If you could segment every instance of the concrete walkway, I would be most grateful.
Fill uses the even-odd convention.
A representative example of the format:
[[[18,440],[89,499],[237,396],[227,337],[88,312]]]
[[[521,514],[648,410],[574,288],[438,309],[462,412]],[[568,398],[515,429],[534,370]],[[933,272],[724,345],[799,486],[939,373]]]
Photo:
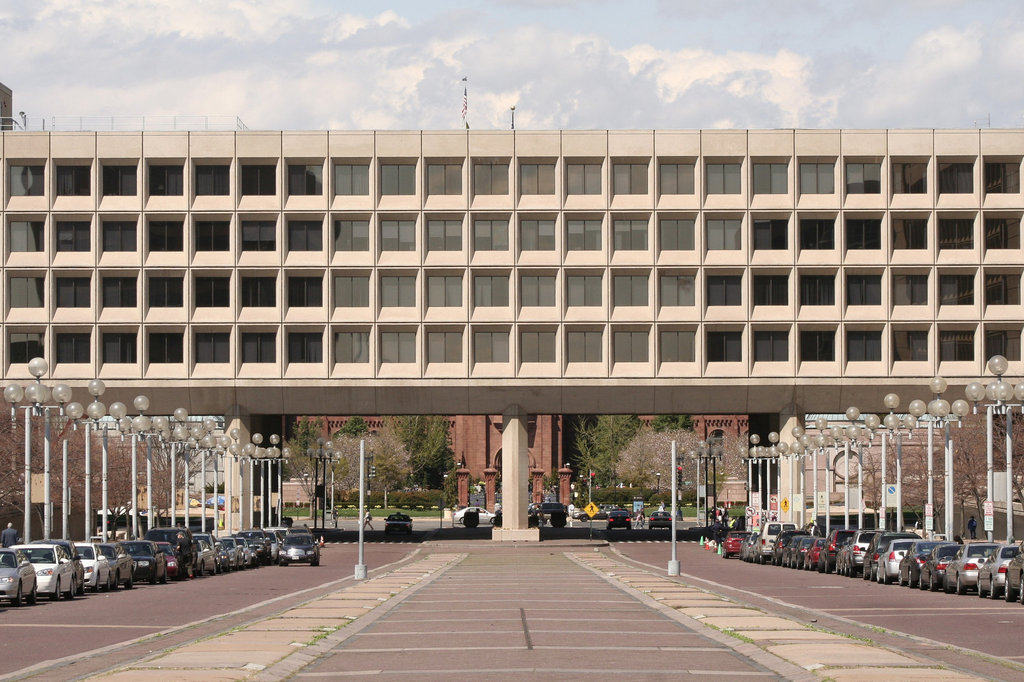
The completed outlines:
[[[620,560],[601,548],[551,544],[507,547],[468,542],[463,546],[446,546],[390,572],[231,631],[151,656],[95,678],[109,680],[254,680],[356,678],[436,680],[603,679],[626,676],[646,680],[713,677],[851,681],[902,678],[938,680],[982,679],[906,653],[808,626],[803,623],[749,607]]]

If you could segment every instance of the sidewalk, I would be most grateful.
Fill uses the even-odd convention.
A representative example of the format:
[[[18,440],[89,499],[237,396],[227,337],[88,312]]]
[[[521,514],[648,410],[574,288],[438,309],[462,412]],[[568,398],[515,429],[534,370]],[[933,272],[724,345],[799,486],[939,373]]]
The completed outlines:
[[[617,559],[604,548],[554,543],[509,547],[469,542],[449,544],[390,572],[237,629],[150,656],[127,667],[96,676],[107,680],[216,680],[351,677],[498,680],[633,677],[641,680],[717,676],[804,680],[828,679],[842,681],[905,678],[937,680],[980,679],[932,660],[818,628],[733,601]],[[1019,676],[1019,668],[1007,667],[1007,677]]]

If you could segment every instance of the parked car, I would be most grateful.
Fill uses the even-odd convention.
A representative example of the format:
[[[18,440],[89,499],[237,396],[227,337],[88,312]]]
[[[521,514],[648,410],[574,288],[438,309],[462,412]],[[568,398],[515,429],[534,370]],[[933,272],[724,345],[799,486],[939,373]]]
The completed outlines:
[[[195,547],[193,534],[188,528],[171,526],[149,528],[144,536],[144,540],[169,543],[173,547],[178,569],[178,580],[194,576],[195,568]],[[179,550],[178,539],[178,533],[184,534],[184,542]]]
[[[8,599],[13,607],[19,607],[26,603],[35,605],[37,601],[37,582],[36,570],[22,550],[9,548],[0,550],[0,599]]]
[[[262,564],[258,554],[256,543],[250,539],[239,535],[234,536],[236,544],[240,544],[243,550],[242,555],[245,568],[257,568]]]
[[[122,543],[127,553],[133,558],[133,580],[138,581],[146,580],[151,584],[155,584],[159,581],[166,584],[168,577],[168,573],[165,553],[159,549],[154,541],[144,540],[137,541],[126,541]],[[184,569],[179,560],[177,568],[180,574]]]
[[[774,548],[779,534],[785,530],[796,530],[796,524],[792,523],[781,523],[771,522],[762,526],[759,536],[760,543],[759,552],[755,558],[756,563],[764,563],[773,561]]]
[[[919,582],[920,589],[934,591],[945,587],[946,568],[949,562],[955,557],[961,546],[957,543],[943,542],[933,548],[927,560],[921,567]]]
[[[391,513],[385,520],[384,529],[385,534],[398,533],[403,533],[411,535],[413,522],[409,515],[399,512]]]
[[[932,549],[943,542],[939,541],[926,540],[919,540],[912,543],[900,563],[900,569],[898,581],[901,586],[918,587],[920,579],[920,568],[927,561]]]
[[[318,566],[320,562],[320,547],[311,534],[289,533],[282,542],[282,548],[278,560],[279,566],[286,566],[290,563],[302,562],[308,563],[312,566]]]
[[[648,528],[652,530],[658,528],[671,529],[672,523],[671,513],[667,511],[652,511],[648,519]]]
[[[120,542],[111,542],[109,543],[95,543],[96,550],[106,557],[111,570],[112,577],[111,590],[115,589],[121,584],[127,589],[133,589],[133,565],[131,556],[126,552]]]
[[[467,506],[455,511],[453,517],[453,522],[458,524],[465,525],[465,517],[467,513],[477,512],[478,518],[478,523],[491,523],[495,515],[482,507],[474,506]]]
[[[723,558],[727,559],[732,556],[738,557],[744,540],[752,534],[748,531],[730,531],[723,542],[722,553]]]
[[[1017,555],[1008,562],[1005,577],[1005,583],[1003,593],[1004,601],[1009,602],[1020,599],[1024,602],[1024,571],[1024,543],[1022,543],[1021,548]]]
[[[775,542],[770,560],[775,565],[779,566],[783,565],[784,554],[792,541],[794,537],[810,535],[807,531],[792,529],[786,529],[779,533]]]
[[[945,591],[963,595],[970,589],[977,589],[978,572],[982,563],[1000,547],[997,543],[979,542],[973,542],[961,546],[960,550],[948,564],[946,570]]]
[[[843,546],[849,543],[857,532],[852,529],[832,529],[826,538],[825,547],[820,555],[818,568],[819,572],[830,573],[837,570],[837,555]]]
[[[222,555],[220,551],[219,544],[215,536],[212,533],[200,532],[192,534],[194,539],[196,542],[204,541],[208,543],[214,552],[215,562],[215,573],[222,573]]]
[[[806,561],[807,554],[817,538],[810,535],[797,537],[791,544],[789,555],[789,568],[798,569],[803,569]]]
[[[900,569],[900,563],[909,549],[914,544],[915,540],[907,538],[895,538],[887,541],[880,549],[878,558],[874,562],[875,567],[873,571],[876,577],[876,581],[882,584],[890,584],[898,577]]]
[[[83,565],[85,578],[85,587],[93,592],[109,590],[112,582],[112,571],[106,557],[101,553],[90,543],[75,543]]]
[[[198,551],[196,554],[196,575],[215,575],[217,572],[217,553],[209,542],[205,539],[197,539]]]
[[[858,530],[851,540],[848,547],[849,551],[843,554],[843,562],[844,574],[848,577],[856,577],[862,574],[864,566],[864,557],[871,540],[878,532],[874,530]],[[837,556],[837,571],[838,573],[839,560]]]
[[[179,572],[179,567],[177,558],[174,552],[174,548],[169,542],[155,542],[156,545],[164,554],[166,564],[167,574],[170,579],[179,580],[182,576]]]
[[[54,544],[64,547],[73,565],[73,575],[76,595],[83,595],[85,587],[85,574],[84,565],[74,543],[72,541],[60,539],[46,539],[33,541],[32,544]]]
[[[813,542],[808,549],[805,558],[803,566],[804,570],[819,570],[819,566],[821,562],[821,556],[825,548],[826,538],[822,537],[815,537]]]
[[[862,560],[863,564],[861,572],[863,579],[867,580],[878,581],[878,576],[876,572],[876,564],[879,559],[881,552],[890,541],[897,538],[909,538],[912,542],[920,537],[913,533],[902,531],[885,531],[879,530],[872,536],[864,553]]]
[[[1010,562],[1020,551],[1019,546],[1003,544],[984,561],[979,569],[978,576],[978,591],[979,597],[989,596],[993,599],[997,599],[1002,596],[1005,585],[1007,567]]]
[[[71,557],[64,545],[33,543],[25,545],[15,545],[12,549],[22,552],[35,570],[37,581],[37,593],[45,595],[55,601],[62,598],[73,599],[75,595],[75,587],[74,568]]]
[[[754,562],[756,556],[759,552],[759,545],[760,539],[759,535],[756,531],[752,531],[742,543],[739,556],[740,559],[746,562]]]
[[[271,561],[271,545],[269,537],[260,529],[249,529],[240,531],[235,536],[245,538],[253,546],[258,562],[264,565],[268,565]]]
[[[221,561],[222,571],[234,571],[244,567],[242,556],[242,549],[233,537],[227,536],[218,540],[222,557]]]
[[[616,527],[621,527],[627,529],[631,529],[632,521],[630,513],[624,509],[618,508],[607,512],[607,530],[610,530]]]
[[[559,502],[543,502],[538,510],[539,516],[539,522],[542,526],[547,523],[556,528],[560,528],[565,527],[568,515],[567,507]]]

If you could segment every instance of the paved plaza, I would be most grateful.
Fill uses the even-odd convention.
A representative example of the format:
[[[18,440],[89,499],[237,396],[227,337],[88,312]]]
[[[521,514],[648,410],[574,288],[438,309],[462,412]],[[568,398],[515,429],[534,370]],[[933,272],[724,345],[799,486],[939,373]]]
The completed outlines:
[[[427,542],[408,560],[361,581],[239,627],[149,655],[88,679],[149,680],[414,679],[418,680],[603,679],[709,679],[863,680],[902,677],[933,680],[992,679],[971,672],[969,656],[962,667],[826,629],[740,602],[626,559],[601,542],[553,542],[510,546],[467,542]],[[1007,662],[1006,679],[1024,678],[1024,669]],[[697,551],[692,544],[679,546],[685,568],[686,553]]]

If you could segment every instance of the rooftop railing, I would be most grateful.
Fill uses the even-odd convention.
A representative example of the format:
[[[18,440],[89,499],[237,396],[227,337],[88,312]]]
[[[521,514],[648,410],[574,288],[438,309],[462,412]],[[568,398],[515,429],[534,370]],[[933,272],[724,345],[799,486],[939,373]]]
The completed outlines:
[[[6,117],[0,118],[0,131],[93,131],[133,132],[138,131],[243,131],[248,129],[238,116],[189,116],[168,115],[164,116],[94,116]]]

